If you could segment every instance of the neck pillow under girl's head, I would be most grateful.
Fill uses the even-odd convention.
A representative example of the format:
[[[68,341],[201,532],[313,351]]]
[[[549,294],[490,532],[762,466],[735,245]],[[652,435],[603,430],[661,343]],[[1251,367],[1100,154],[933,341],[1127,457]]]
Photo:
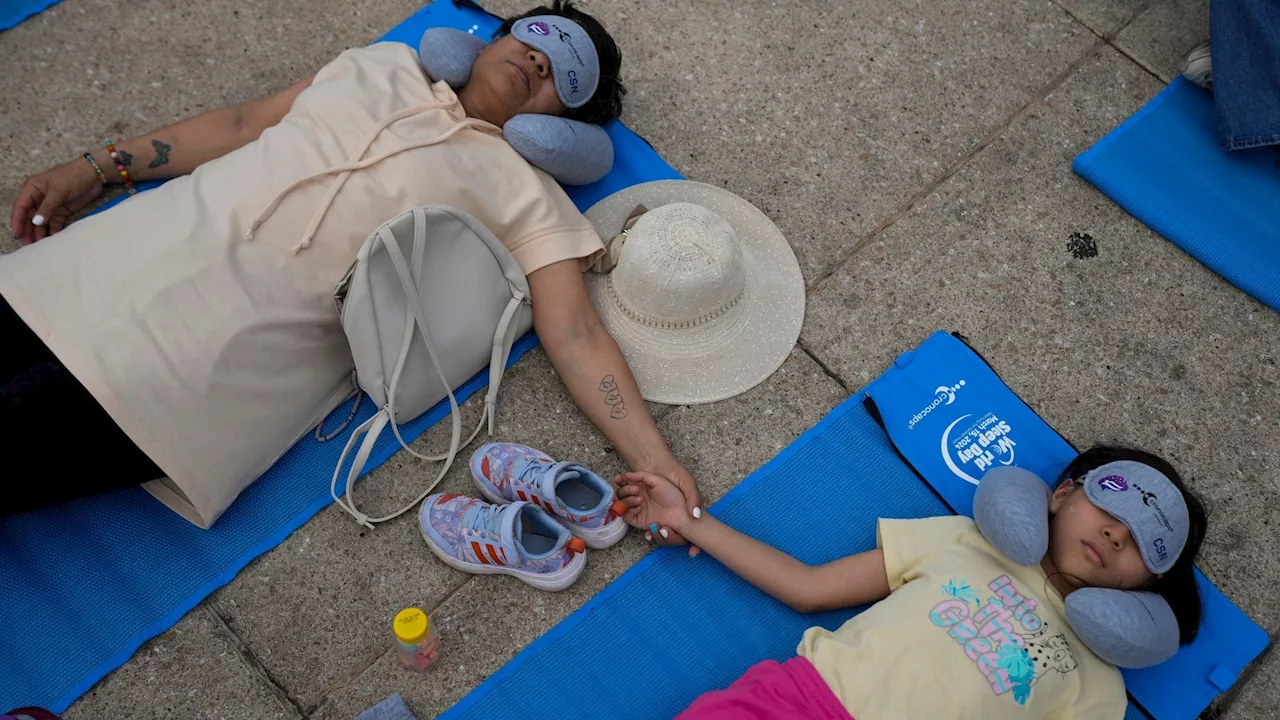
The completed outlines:
[[[611,169],[614,155],[612,142],[602,127],[553,115],[522,114],[509,119],[503,128],[503,136],[511,146],[532,164],[567,185],[588,184],[600,179]],[[575,108],[585,104],[595,91],[599,80],[599,64],[594,45],[585,30],[571,20],[558,16],[536,16],[517,21],[511,29],[514,37],[548,56],[558,96],[567,108]],[[453,28],[431,28],[424,33],[419,49],[421,62],[428,76],[435,81],[443,80],[456,90],[462,88],[469,79],[474,62],[487,43],[477,36]],[[572,46],[581,49],[571,63],[564,44],[558,41],[560,31],[578,39]],[[558,32],[540,32],[554,24]]]
[[[1177,619],[1167,601],[1156,593],[1085,586],[1068,594],[1065,601],[1066,618],[1077,635],[1097,656],[1119,667],[1142,668],[1162,663],[1178,652],[1180,633]],[[1170,571],[1185,546],[1189,530],[1188,512],[1181,491],[1163,474],[1148,465],[1131,461],[1116,461],[1097,468],[1084,476],[1084,491],[1091,502],[1126,525],[1138,546],[1144,563],[1154,575]],[[1025,566],[1039,564],[1049,549],[1050,489],[1038,476],[1014,466],[992,469],[982,479],[974,496],[974,518],[978,528],[990,544],[1012,561]],[[1162,501],[1154,504],[1147,502],[1152,493]]]

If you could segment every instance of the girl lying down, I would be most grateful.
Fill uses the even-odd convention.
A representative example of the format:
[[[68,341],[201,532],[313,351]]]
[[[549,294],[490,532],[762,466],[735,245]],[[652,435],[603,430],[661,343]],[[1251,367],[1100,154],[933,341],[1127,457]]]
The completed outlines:
[[[1000,480],[1031,479],[990,503],[997,485],[989,474],[975,499],[975,519],[957,516],[902,520],[879,519],[876,549],[815,567],[740,533],[703,511],[691,514],[679,489],[663,477],[633,472],[617,479],[632,525],[679,533],[747,581],[797,611],[805,613],[874,604],[832,632],[817,626],[804,633],[793,660],[757,663],[728,688],[701,695],[679,717],[683,720],[818,718],[829,720],[909,718],[1123,718],[1127,702],[1120,672],[1099,653],[1129,666],[1155,664],[1195,637],[1201,617],[1192,564],[1207,526],[1203,508],[1166,461],[1142,451],[1103,447],[1084,452],[1066,468],[1054,491],[1025,471],[1015,470]],[[1158,645],[1163,628],[1169,641],[1158,657],[1133,657],[1133,647]],[[1092,609],[1092,619],[1119,623],[1113,633],[1085,629]],[[1116,648],[1115,639],[1135,638],[1128,647]],[[1167,620],[1162,629],[1140,623]],[[1135,610],[1126,620],[1117,608]]]

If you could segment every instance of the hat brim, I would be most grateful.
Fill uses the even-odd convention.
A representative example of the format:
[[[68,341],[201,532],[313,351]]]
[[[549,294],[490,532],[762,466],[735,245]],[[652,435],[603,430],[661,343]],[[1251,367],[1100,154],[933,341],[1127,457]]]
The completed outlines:
[[[641,323],[625,314],[611,298],[608,274],[587,273],[587,290],[604,324],[621,349],[645,399],[662,404],[698,404],[718,401],[741,394],[761,383],[780,367],[795,346],[804,320],[805,294],[803,278],[791,247],[771,220],[747,201],[717,187],[692,181],[662,180],[632,186],[603,199],[584,213],[605,240],[619,233],[627,217],[638,204],[653,209],[676,201],[698,204],[720,215],[732,226],[741,248],[747,285],[742,299],[733,309],[697,327],[677,329],[659,328]]]

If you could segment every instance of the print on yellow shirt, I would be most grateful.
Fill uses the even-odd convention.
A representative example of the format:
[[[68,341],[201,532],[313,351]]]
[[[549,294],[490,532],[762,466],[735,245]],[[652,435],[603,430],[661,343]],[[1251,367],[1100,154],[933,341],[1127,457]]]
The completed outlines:
[[[1049,672],[1067,673],[1075,670],[1078,664],[1065,636],[1061,633],[1049,635],[1047,622],[1036,613],[1037,601],[1018,592],[1011,578],[1005,573],[986,585],[991,594],[984,602],[966,580],[951,580],[941,587],[946,598],[931,609],[930,618],[934,625],[946,630],[986,679],[995,695],[1010,693],[1019,704],[1026,704],[1035,683]]]
[[[1063,600],[1039,565],[1024,567],[1010,561],[989,544],[969,517],[941,517],[918,519],[880,519],[876,542],[883,550],[890,595],[847,620],[835,630],[818,625],[805,632],[796,651],[811,662],[851,715],[859,720],[898,720],[902,718],[946,718],[960,720],[1023,720],[1031,717],[1049,720],[1123,720],[1127,702],[1120,672],[1084,646],[1066,621]]]

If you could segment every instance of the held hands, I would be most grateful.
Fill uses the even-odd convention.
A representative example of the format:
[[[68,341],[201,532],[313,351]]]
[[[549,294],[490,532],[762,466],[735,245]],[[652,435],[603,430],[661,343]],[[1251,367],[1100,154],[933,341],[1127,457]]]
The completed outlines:
[[[615,479],[619,486],[618,495],[627,506],[626,520],[631,526],[646,530],[646,539],[663,544],[677,544],[685,542],[681,534],[685,533],[689,523],[701,516],[701,500],[697,493],[696,486],[692,487],[694,497],[692,501],[684,489],[665,477],[647,472],[631,472]],[[655,536],[650,529],[653,525],[660,528],[660,534]],[[694,556],[700,551],[694,546],[689,553]]]
[[[102,193],[102,184],[91,165],[82,158],[55,167],[27,179],[20,190],[12,211],[11,228],[15,238],[23,245],[31,244],[61,230],[71,216],[85,208]]]

